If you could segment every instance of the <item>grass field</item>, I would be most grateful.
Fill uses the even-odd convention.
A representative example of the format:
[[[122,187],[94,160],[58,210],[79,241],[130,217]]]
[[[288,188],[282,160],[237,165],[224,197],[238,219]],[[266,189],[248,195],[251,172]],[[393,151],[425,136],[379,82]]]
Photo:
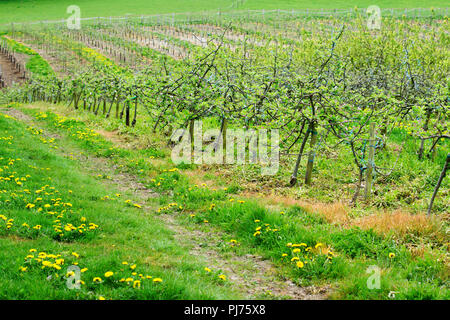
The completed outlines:
[[[99,1],[81,0],[76,1],[68,0],[1,0],[0,5],[0,25],[5,23],[62,19],[68,17],[66,10],[69,5],[79,5],[82,17],[109,16],[117,16],[129,14],[136,15],[142,15],[185,12],[195,12],[221,10],[229,10],[236,1],[228,0],[166,0],[156,0],[152,1],[138,0],[125,3],[120,0]],[[391,1],[387,0],[371,1],[367,0],[347,1],[340,0],[336,1],[282,0],[277,1],[261,0],[247,0],[235,8],[244,10],[251,9],[305,9],[309,8],[316,9],[352,8],[356,6],[362,8],[375,4],[382,8],[420,8],[443,7],[449,4],[445,1],[439,0],[424,1],[420,0],[399,0]]]
[[[237,288],[242,284],[229,269],[217,268],[217,260],[206,259],[200,255],[189,255],[190,244],[180,226],[209,234],[203,245],[210,250],[218,250],[223,261],[237,259],[232,265],[235,272],[249,272],[242,266],[248,254],[260,254],[279,269],[271,284],[286,277],[303,286],[322,286],[331,282],[335,288],[329,297],[351,299],[388,299],[389,292],[396,291],[396,299],[448,299],[448,290],[443,289],[448,275],[442,263],[444,249],[426,250],[418,255],[412,255],[406,246],[388,234],[380,235],[370,230],[342,228],[298,207],[272,208],[235,194],[235,187],[217,189],[206,185],[193,185],[189,178],[189,168],[174,170],[165,160],[164,149],[149,161],[144,158],[148,151],[108,141],[90,128],[103,132],[112,124],[99,123],[89,114],[76,115],[67,109],[58,109],[67,115],[55,115],[53,106],[42,104],[2,110],[0,114],[0,158],[4,174],[10,174],[11,180],[3,181],[0,200],[7,210],[0,217],[0,289],[0,299],[226,299],[249,297]],[[151,178],[147,182],[160,197],[144,199],[133,192],[121,190],[124,177],[117,172],[105,172],[103,167],[112,160],[120,171]],[[381,288],[374,291],[367,287],[366,268],[376,264],[383,273]],[[80,274],[81,290],[72,290],[65,285],[72,275],[68,268],[72,264],[84,271]],[[440,229],[424,219],[418,232],[421,236],[442,238]],[[178,231],[169,228],[165,217],[174,216]],[[216,227],[223,232],[223,239],[212,236]],[[258,292],[260,298],[271,298],[273,293]],[[183,233],[183,244],[177,242],[177,232]],[[294,264],[299,258],[306,263],[300,268]],[[164,192],[171,189],[175,191],[173,197]],[[254,275],[246,274],[250,281],[255,281]],[[258,281],[267,275],[257,274]],[[92,223],[98,228],[88,228]]]
[[[99,177],[90,177],[81,167],[82,163],[72,160],[70,155],[61,153],[54,138],[42,136],[37,129],[0,113],[0,160],[2,164],[2,173],[9,172],[20,179],[16,183],[2,184],[2,209],[0,217],[0,299],[97,299],[103,296],[107,298],[136,299],[144,297],[155,299],[216,299],[237,297],[230,289],[220,284],[220,280],[197,271],[203,268],[198,262],[187,255],[185,249],[174,241],[172,232],[159,221],[146,218],[135,203],[137,199],[133,194],[116,190],[99,182]],[[69,264],[78,265],[83,270],[81,279],[89,290],[59,290],[68,278],[66,269]],[[39,266],[45,261],[53,263],[45,268]],[[103,275],[110,270],[115,274],[108,278]],[[91,281],[97,277],[103,280],[102,284]],[[112,144],[104,141],[103,147],[110,148]],[[8,201],[5,196],[10,193],[14,193]],[[120,277],[129,281],[119,282]],[[93,223],[99,227],[90,229]],[[153,282],[159,278],[163,282]],[[135,290],[138,284],[141,290]],[[77,226],[70,230],[70,225]],[[57,259],[63,259],[59,264]]]

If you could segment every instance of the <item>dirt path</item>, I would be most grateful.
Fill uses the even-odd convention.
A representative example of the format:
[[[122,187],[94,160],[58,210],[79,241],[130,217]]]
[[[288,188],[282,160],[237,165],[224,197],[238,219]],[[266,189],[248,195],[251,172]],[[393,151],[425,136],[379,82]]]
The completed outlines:
[[[159,197],[159,195],[138,181],[137,177],[127,173],[121,173],[118,168],[109,163],[107,159],[89,155],[83,162],[83,166],[88,173],[96,177],[99,171],[112,178],[103,182],[109,184],[120,190],[132,191],[137,200],[142,203],[145,214],[164,221],[167,228],[173,231],[175,239],[192,254],[210,268],[216,270],[221,269],[227,276],[229,281],[248,299],[262,298],[283,299],[308,300],[326,299],[329,287],[299,287],[291,281],[283,278],[278,272],[276,267],[269,260],[264,260],[261,256],[250,254],[239,256],[233,252],[221,253],[220,248],[227,244],[224,239],[224,233],[213,228],[207,231],[198,230],[195,226],[182,225],[175,216],[167,214],[157,215],[155,205],[149,205],[150,199]],[[19,110],[12,109],[0,109],[0,111],[9,115],[34,127],[40,125],[30,117]],[[66,155],[80,153],[79,150],[68,150],[68,146],[61,146],[59,151]],[[49,135],[44,128],[44,135]]]
[[[20,83],[24,81],[23,74],[19,73],[19,72],[9,60],[6,56],[0,53],[0,75],[1,79],[5,82],[6,86],[11,86],[15,83]]]

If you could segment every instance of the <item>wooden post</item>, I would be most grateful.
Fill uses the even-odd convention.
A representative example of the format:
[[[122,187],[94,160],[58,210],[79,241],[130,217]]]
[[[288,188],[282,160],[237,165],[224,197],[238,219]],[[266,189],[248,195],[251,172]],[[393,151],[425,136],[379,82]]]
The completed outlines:
[[[135,104],[134,117],[132,122],[132,126],[134,127],[137,121],[137,111],[138,99],[136,95]]]
[[[315,120],[312,120],[311,125],[311,131],[310,150],[307,165],[305,177],[305,183],[306,185],[310,185],[311,181],[312,171],[314,163],[315,153],[314,147],[315,147],[317,141],[317,137],[316,124]]]
[[[450,154],[448,154],[446,160],[446,162],[441,173],[435,188],[429,205],[427,215],[430,215],[434,200],[438,191],[443,180],[446,175],[446,171],[448,170],[450,161]]]
[[[365,196],[366,200],[370,198],[371,194],[372,184],[373,166],[374,162],[375,144],[375,123],[371,121],[369,132],[370,132],[369,147],[368,164],[366,172]]]
[[[191,144],[191,152],[195,151],[194,150],[194,128],[195,120],[193,119],[192,118],[189,122],[189,132]]]
[[[119,96],[116,101],[115,117],[117,119],[119,115],[119,113],[120,105]]]
[[[227,120],[225,117],[223,120],[222,132],[223,146],[223,154],[225,159],[226,153],[226,146],[227,142],[226,138],[227,130]]]
[[[126,126],[130,126],[130,104],[128,100],[126,103],[126,111],[125,109],[126,115],[125,113],[126,119],[125,119],[126,121]]]

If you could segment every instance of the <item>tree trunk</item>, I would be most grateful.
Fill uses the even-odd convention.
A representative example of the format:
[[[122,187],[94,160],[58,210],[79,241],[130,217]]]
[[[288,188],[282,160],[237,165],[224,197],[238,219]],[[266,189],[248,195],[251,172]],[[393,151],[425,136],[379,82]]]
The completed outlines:
[[[306,130],[305,136],[302,142],[297,159],[290,181],[290,185],[292,186],[296,185],[297,181],[297,177],[299,166],[301,162],[302,155],[311,130],[311,124],[310,124],[307,131]]]

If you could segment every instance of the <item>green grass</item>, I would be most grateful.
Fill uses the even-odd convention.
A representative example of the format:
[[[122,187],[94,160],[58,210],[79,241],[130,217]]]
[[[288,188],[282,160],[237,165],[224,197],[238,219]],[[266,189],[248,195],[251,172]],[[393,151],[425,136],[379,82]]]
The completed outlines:
[[[159,14],[177,12],[195,12],[230,9],[235,0],[170,0],[166,1],[158,0],[151,1],[139,0],[125,3],[120,0],[111,0],[107,1],[101,0],[94,1],[82,0],[75,2],[67,0],[2,0],[0,4],[0,24],[15,22],[37,21],[62,19],[70,16],[65,12],[68,6],[75,4],[81,8],[81,17],[110,16],[117,16],[129,14],[136,15],[142,15]],[[315,1],[307,0],[281,0],[277,1],[261,0],[247,0],[237,9],[282,9],[286,10],[293,9],[304,9],[309,8],[316,9],[351,8],[356,7],[365,8],[375,3],[369,0],[349,1],[340,0],[331,2],[324,0]],[[375,4],[382,8],[416,8],[445,7],[449,3],[441,0],[433,0],[429,1],[419,0],[408,1],[404,0],[389,1],[385,0],[379,0]]]
[[[84,121],[58,116],[49,111],[43,113],[38,110],[23,108],[25,112],[39,120],[42,125],[56,134],[66,136],[65,145],[73,144],[86,152],[110,159],[125,170],[138,174],[149,187],[161,193],[160,199],[156,199],[159,209],[155,208],[155,214],[171,214],[183,225],[188,225],[201,230],[213,226],[223,231],[227,238],[234,239],[240,244],[240,253],[255,252],[271,260],[284,276],[302,285],[332,283],[337,288],[331,298],[350,299],[389,299],[389,292],[395,292],[395,299],[449,299],[448,273],[442,258],[445,248],[426,250],[422,256],[413,256],[402,241],[391,236],[377,234],[370,230],[362,230],[357,228],[345,229],[338,225],[329,224],[319,216],[307,212],[300,207],[285,208],[284,211],[266,207],[260,203],[239,197],[236,188],[218,189],[192,185],[182,169],[173,170],[168,162],[156,168],[144,161],[148,154],[138,149],[121,149],[99,135],[93,135],[88,125],[96,126],[95,122]],[[169,246],[161,242],[160,234],[143,228],[140,224],[142,217],[127,220],[126,227],[116,221],[116,215],[108,230],[108,215],[96,223],[100,225],[100,231],[125,245],[127,240],[133,241],[127,248],[137,248],[142,241],[155,242],[162,246],[161,251],[181,254],[175,244]],[[99,268],[94,268],[89,277],[101,275],[109,269],[121,269],[117,261],[131,259],[122,256],[117,260],[104,256],[105,260],[92,257],[91,264],[98,260]],[[366,269],[374,265],[381,270],[381,289],[368,289]],[[121,210],[140,213],[138,209],[130,209],[122,203],[112,201],[106,212]],[[110,191],[90,198],[92,202],[82,204],[83,207],[107,205],[100,200],[102,196],[114,194]],[[110,289],[103,294],[113,297],[140,298],[134,295],[130,296]],[[185,277],[195,276],[195,267],[183,265],[180,269],[192,271]],[[108,238],[100,239],[95,237],[90,241],[104,246],[104,240],[110,242]],[[98,219],[99,215],[92,212],[87,218]],[[190,294],[194,297],[198,288],[193,287]],[[175,294],[167,294],[165,298],[180,297]],[[155,292],[148,292],[151,298],[157,297]],[[305,264],[300,268],[296,265],[299,260]],[[94,186],[88,185],[88,190],[97,190]],[[76,208],[81,205],[71,200]],[[61,296],[65,298],[75,298],[72,296]],[[156,153],[163,157],[163,153]],[[124,231],[127,235],[121,236]]]
[[[104,185],[83,171],[83,163],[61,156],[58,145],[51,138],[42,136],[41,132],[0,113],[0,162],[1,166],[0,195],[0,299],[97,299],[101,297],[108,299],[226,299],[239,297],[228,286],[200,272],[204,266],[187,255],[185,248],[174,241],[173,234],[160,222],[150,216],[143,216],[142,210],[125,203],[124,199],[134,199],[132,194],[115,195],[118,191]],[[89,270],[81,274],[82,285],[80,290],[69,290],[66,286],[67,267],[74,264]],[[140,288],[133,288],[132,283],[120,282],[120,278],[140,279],[139,274],[153,278],[142,280]],[[53,264],[60,258],[65,259],[59,268]],[[103,282],[99,284],[92,282],[95,277],[101,277]],[[104,277],[107,271],[115,272],[111,278]],[[51,266],[43,267],[43,261],[52,262]],[[162,278],[162,283],[152,282],[154,278]],[[99,227],[90,231],[91,222]],[[65,229],[70,223],[76,230]],[[136,270],[130,269],[131,264],[137,264]],[[106,194],[110,199],[102,200]]]

